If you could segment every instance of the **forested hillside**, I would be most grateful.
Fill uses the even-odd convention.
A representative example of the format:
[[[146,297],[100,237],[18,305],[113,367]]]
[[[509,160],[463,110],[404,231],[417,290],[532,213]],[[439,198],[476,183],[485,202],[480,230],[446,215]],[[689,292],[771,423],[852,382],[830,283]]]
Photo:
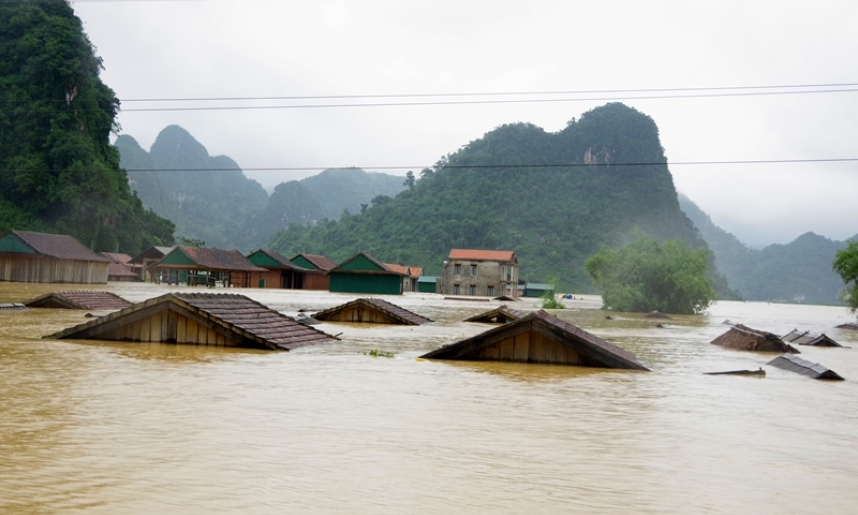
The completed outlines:
[[[121,135],[115,143],[122,157],[122,166],[127,169],[132,188],[146,206],[176,223],[176,236],[204,241],[208,247],[235,248],[234,239],[239,235],[246,221],[261,211],[268,201],[268,195],[258,182],[248,179],[233,160],[225,156],[210,156],[205,147],[179,126],[168,126],[160,132],[148,154],[131,136]]]
[[[169,245],[173,243],[173,223],[145,209],[129,188],[127,175],[120,167],[119,154],[109,141],[110,134],[115,131],[119,102],[113,91],[99,79],[102,65],[71,7],[63,0],[45,0],[38,2],[10,1],[0,3],[0,102],[4,106],[0,114],[0,230],[17,229],[70,234],[95,251],[120,251],[134,254],[151,245]]]
[[[361,212],[362,204],[369,204],[372,198],[379,195],[394,196],[405,189],[404,177],[374,172],[367,172],[359,168],[346,168],[344,169],[328,169],[316,175],[305,178],[299,181],[311,193],[322,209],[322,218],[337,220],[346,209],[351,213]],[[287,227],[283,225],[278,230]]]
[[[381,260],[425,267],[426,274],[437,274],[444,256],[454,247],[515,250],[520,257],[522,278],[539,281],[558,275],[562,289],[588,289],[590,285],[582,264],[603,245],[616,246],[630,239],[637,228],[662,239],[680,238],[694,246],[706,246],[687,217],[680,211],[672,178],[668,170],[655,123],[648,116],[617,102],[594,109],[555,134],[530,124],[520,123],[501,126],[442,159],[432,170],[422,170],[415,185],[394,198],[379,195],[364,212],[344,214],[338,221],[330,221],[309,227],[292,226],[272,239],[273,248],[287,254],[298,252],[322,253],[338,261],[357,251],[366,250]]]
[[[842,280],[831,268],[836,252],[846,247],[847,243],[833,240],[808,232],[787,245],[771,245],[761,250],[750,249],[731,234],[716,226],[700,208],[684,195],[680,195],[681,208],[695,224],[713,252],[718,269],[725,275],[731,288],[747,300],[825,304],[839,304],[838,294],[845,286]]]

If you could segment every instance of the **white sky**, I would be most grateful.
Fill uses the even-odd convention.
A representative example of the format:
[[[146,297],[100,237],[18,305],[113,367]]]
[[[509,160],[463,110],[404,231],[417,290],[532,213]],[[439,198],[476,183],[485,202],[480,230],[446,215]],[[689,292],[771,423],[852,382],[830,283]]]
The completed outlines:
[[[858,84],[858,1],[669,1],[609,0],[586,2],[531,0],[527,2],[487,1],[196,0],[79,0],[72,3],[106,68],[101,77],[123,102],[122,129],[148,150],[159,131],[174,123],[189,131],[214,155],[227,154],[243,167],[358,167],[403,175],[408,169],[384,170],[373,167],[406,166],[416,172],[503,123],[530,122],[552,132],[606,100],[530,103],[240,110],[135,112],[131,109],[156,106],[330,104],[336,100],[293,101],[140,103],[132,99],[580,91],[785,85]],[[655,119],[669,162],[858,158],[858,92],[684,99],[634,99],[614,96]],[[858,162],[838,163],[670,166],[677,187],[712,217],[713,221],[751,245],[788,242],[809,230],[837,240],[858,234]],[[319,172],[315,171],[244,172],[267,187]],[[607,98],[604,92],[578,98]]]

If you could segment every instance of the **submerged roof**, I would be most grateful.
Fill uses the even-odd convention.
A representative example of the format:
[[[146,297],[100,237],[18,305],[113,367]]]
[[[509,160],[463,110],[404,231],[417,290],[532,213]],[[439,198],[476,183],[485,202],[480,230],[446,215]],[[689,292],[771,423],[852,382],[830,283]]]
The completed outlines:
[[[512,251],[500,250],[487,250],[465,249],[452,249],[447,259],[454,260],[472,260],[510,262],[517,262],[516,254]]]
[[[131,270],[124,264],[115,262],[108,263],[108,277],[131,277],[135,278],[140,277]]]
[[[53,258],[83,261],[106,262],[110,260],[93,252],[73,237],[69,235],[59,235],[25,231],[12,230],[0,236],[0,240],[12,236],[24,244],[19,251],[12,252],[33,253]]]
[[[827,347],[843,347],[838,343],[824,334],[816,335],[811,334],[806,331],[802,333],[795,329],[781,338],[786,342],[802,345],[820,346]]]
[[[421,356],[423,358],[461,360],[480,360],[489,359],[541,363],[566,363],[562,357],[553,360],[546,356],[538,357],[525,344],[520,355],[517,345],[513,354],[506,357],[490,358],[480,352],[492,345],[517,338],[525,333],[531,337],[535,335],[580,356],[585,365],[613,368],[643,370],[648,370],[632,353],[625,350],[541,310],[531,313],[516,321],[508,323],[475,336],[441,348]]]
[[[783,354],[767,363],[767,365],[798,373],[816,379],[842,380],[845,379],[833,371],[819,364],[810,362],[789,354]]]
[[[102,252],[101,251],[101,255],[115,263],[120,263],[124,264],[129,263],[132,259],[130,255],[124,253]]]
[[[420,325],[432,322],[432,320],[405,309],[382,299],[374,298],[360,298],[345,304],[316,313],[312,317],[319,320],[361,322],[368,321],[367,319],[357,320],[353,319],[345,320],[340,320],[339,314],[358,308],[362,308],[379,313],[394,321],[389,323],[407,325]]]
[[[178,246],[152,267],[163,268],[185,268],[194,266],[212,270],[253,271],[268,271],[264,268],[258,267],[251,262],[236,250],[211,248]],[[180,263],[181,259],[177,254],[183,254],[190,262]]]
[[[800,353],[798,350],[786,343],[779,337],[771,333],[750,328],[740,324],[736,324],[731,326],[727,332],[714,339],[709,343],[736,350],[764,352],[786,352],[796,354]]]
[[[27,301],[25,305],[32,308],[51,308],[107,311],[124,309],[133,306],[131,302],[113,293],[104,291],[90,291],[80,290],[77,291],[52,292]]]
[[[466,322],[499,323],[505,323],[521,319],[525,316],[523,313],[512,309],[505,305],[503,305],[494,309],[471,317],[464,320]]]
[[[231,294],[187,293],[169,293],[86,323],[52,334],[49,338],[68,339],[116,339],[103,336],[134,322],[163,311],[174,311],[235,340],[239,346],[278,350],[289,350],[303,346],[327,342],[336,338],[314,328],[306,326],[243,295]],[[169,341],[172,335],[168,335],[163,341]]]

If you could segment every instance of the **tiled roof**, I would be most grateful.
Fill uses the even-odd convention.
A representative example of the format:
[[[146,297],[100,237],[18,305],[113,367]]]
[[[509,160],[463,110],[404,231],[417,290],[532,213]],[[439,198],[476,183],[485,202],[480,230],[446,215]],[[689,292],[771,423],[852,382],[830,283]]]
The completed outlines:
[[[502,305],[494,309],[465,319],[464,321],[469,322],[502,323],[513,321],[523,318],[525,316],[522,312],[512,309],[505,305]]]
[[[321,270],[328,271],[336,268],[337,264],[323,255],[305,254],[298,254]]]
[[[423,274],[423,268],[419,267],[410,267],[411,275],[413,277],[421,277]]]
[[[797,349],[786,343],[778,336],[768,332],[755,329],[739,324],[731,326],[728,331],[714,339],[709,343],[730,349],[747,351],[766,352],[786,352],[796,354],[800,353]]]
[[[409,267],[397,264],[383,263],[384,266],[396,272],[406,276],[410,275]]]
[[[89,291],[79,290],[75,291],[53,292],[27,301],[25,305],[32,308],[49,308],[94,310],[105,311],[126,309],[134,304],[124,299],[113,293],[104,291]]]
[[[113,262],[108,264],[108,277],[138,277],[138,275],[131,270],[125,265],[121,263],[117,263]]]
[[[515,253],[511,251],[485,250],[463,249],[451,249],[448,259],[453,260],[495,261],[508,263],[517,261]]]
[[[105,257],[111,261],[115,263],[127,264],[132,260],[131,256],[127,254],[123,253],[101,252],[101,255]]]
[[[40,233],[34,232],[12,230],[10,232],[38,253],[43,255],[60,259],[66,259],[82,261],[109,262],[107,258],[97,255],[72,236]]]
[[[282,268],[287,268],[298,271],[306,271],[308,270],[290,261],[281,254],[275,251],[271,250],[260,249],[247,256],[249,257],[257,253],[261,253],[267,256],[271,259],[278,263]]]

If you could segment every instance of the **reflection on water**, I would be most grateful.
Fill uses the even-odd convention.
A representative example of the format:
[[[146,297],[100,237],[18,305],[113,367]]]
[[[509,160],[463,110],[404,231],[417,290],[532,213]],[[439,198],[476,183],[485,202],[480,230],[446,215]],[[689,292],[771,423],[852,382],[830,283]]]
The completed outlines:
[[[415,359],[423,353],[490,328],[459,321],[491,308],[488,303],[444,301],[433,295],[407,295],[389,300],[437,321],[421,328],[322,324],[322,331],[342,334],[340,342],[283,353],[154,344],[55,341],[41,337],[87,320],[82,312],[49,309],[0,314],[0,513],[271,513],[794,513],[849,512],[858,499],[853,489],[858,471],[858,334],[831,328],[849,319],[843,308],[726,302],[715,305],[707,317],[675,317],[665,329],[633,313],[608,321],[595,298],[566,302],[572,308],[555,314],[633,352],[652,373],[502,363],[445,362]],[[707,343],[725,330],[724,319],[783,334],[794,328],[827,334],[854,349],[801,348],[803,358],[827,365],[848,379],[840,383],[820,382],[764,365],[774,356],[725,350]],[[352,300],[354,296],[314,292],[219,290],[244,293],[285,314],[319,311]],[[0,302],[17,302],[71,286],[0,284]],[[136,302],[171,291],[167,286],[111,283],[107,289]],[[766,379],[702,375],[708,371],[759,368],[768,370]],[[372,348],[396,353],[393,359],[363,355]],[[535,303],[515,306],[519,310],[535,309]]]

